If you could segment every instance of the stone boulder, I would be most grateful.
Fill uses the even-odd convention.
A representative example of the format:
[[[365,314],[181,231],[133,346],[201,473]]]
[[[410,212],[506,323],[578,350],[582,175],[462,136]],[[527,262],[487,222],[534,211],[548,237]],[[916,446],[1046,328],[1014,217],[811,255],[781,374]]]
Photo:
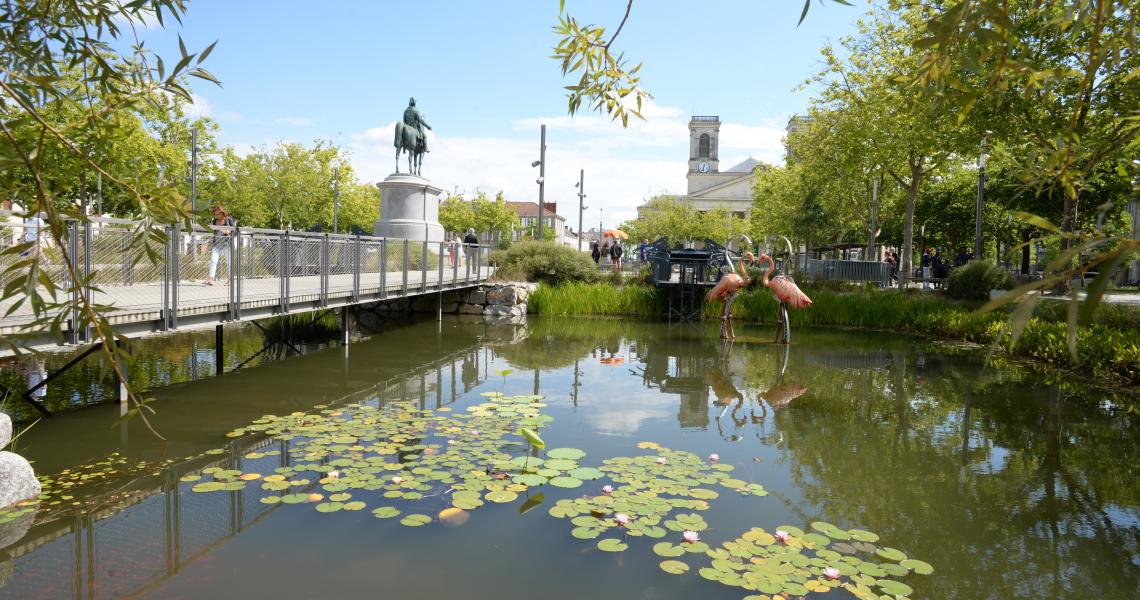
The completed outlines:
[[[11,452],[0,452],[0,508],[6,507],[17,502],[37,497],[41,492],[41,486],[30,463],[22,457]]]
[[[486,292],[480,288],[472,291],[468,292],[466,299],[466,303],[481,305],[486,304]]]
[[[12,439],[13,428],[11,419],[7,414],[0,412],[0,449],[6,447]]]
[[[491,290],[487,294],[487,303],[493,305],[500,305],[511,306],[516,304],[517,295],[516,288],[512,285],[508,285]]]
[[[470,314],[479,315],[483,314],[484,308],[481,304],[461,304],[458,309],[459,314]]]

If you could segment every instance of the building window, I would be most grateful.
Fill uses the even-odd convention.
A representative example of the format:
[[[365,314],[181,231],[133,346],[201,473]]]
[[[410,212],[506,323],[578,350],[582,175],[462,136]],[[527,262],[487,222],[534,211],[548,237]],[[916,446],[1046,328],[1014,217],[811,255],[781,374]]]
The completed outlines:
[[[698,154],[698,158],[710,158],[710,136],[707,134],[701,134],[699,139]]]

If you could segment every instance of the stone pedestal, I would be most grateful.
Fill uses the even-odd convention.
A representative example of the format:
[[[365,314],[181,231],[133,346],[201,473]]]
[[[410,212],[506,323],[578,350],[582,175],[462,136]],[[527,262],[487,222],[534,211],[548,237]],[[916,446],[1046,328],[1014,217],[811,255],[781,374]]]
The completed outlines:
[[[417,241],[444,242],[444,230],[438,221],[439,195],[443,190],[422,177],[404,174],[393,174],[377,185],[381,194],[381,206],[380,217],[374,225],[373,235],[388,238]]]

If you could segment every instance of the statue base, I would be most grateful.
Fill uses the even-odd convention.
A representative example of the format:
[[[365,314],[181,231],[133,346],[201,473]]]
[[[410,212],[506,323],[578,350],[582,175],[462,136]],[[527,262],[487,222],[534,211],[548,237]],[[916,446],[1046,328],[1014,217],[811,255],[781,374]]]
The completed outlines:
[[[380,217],[376,222],[373,229],[373,235],[387,238],[419,241],[440,242],[444,241],[444,230],[438,221],[439,197],[443,190],[424,178],[414,175],[393,173],[377,185],[381,195],[381,204]]]

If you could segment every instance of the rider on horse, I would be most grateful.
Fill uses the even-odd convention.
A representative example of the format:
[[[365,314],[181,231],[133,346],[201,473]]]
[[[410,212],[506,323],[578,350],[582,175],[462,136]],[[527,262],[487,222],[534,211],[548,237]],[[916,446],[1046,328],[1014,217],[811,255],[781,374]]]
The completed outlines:
[[[403,117],[403,123],[408,126],[414,128],[417,132],[418,138],[417,143],[422,144],[423,152],[427,152],[426,133],[425,135],[424,128],[431,131],[431,127],[426,122],[415,107],[416,103],[414,97],[409,99],[409,105],[404,112]]]

